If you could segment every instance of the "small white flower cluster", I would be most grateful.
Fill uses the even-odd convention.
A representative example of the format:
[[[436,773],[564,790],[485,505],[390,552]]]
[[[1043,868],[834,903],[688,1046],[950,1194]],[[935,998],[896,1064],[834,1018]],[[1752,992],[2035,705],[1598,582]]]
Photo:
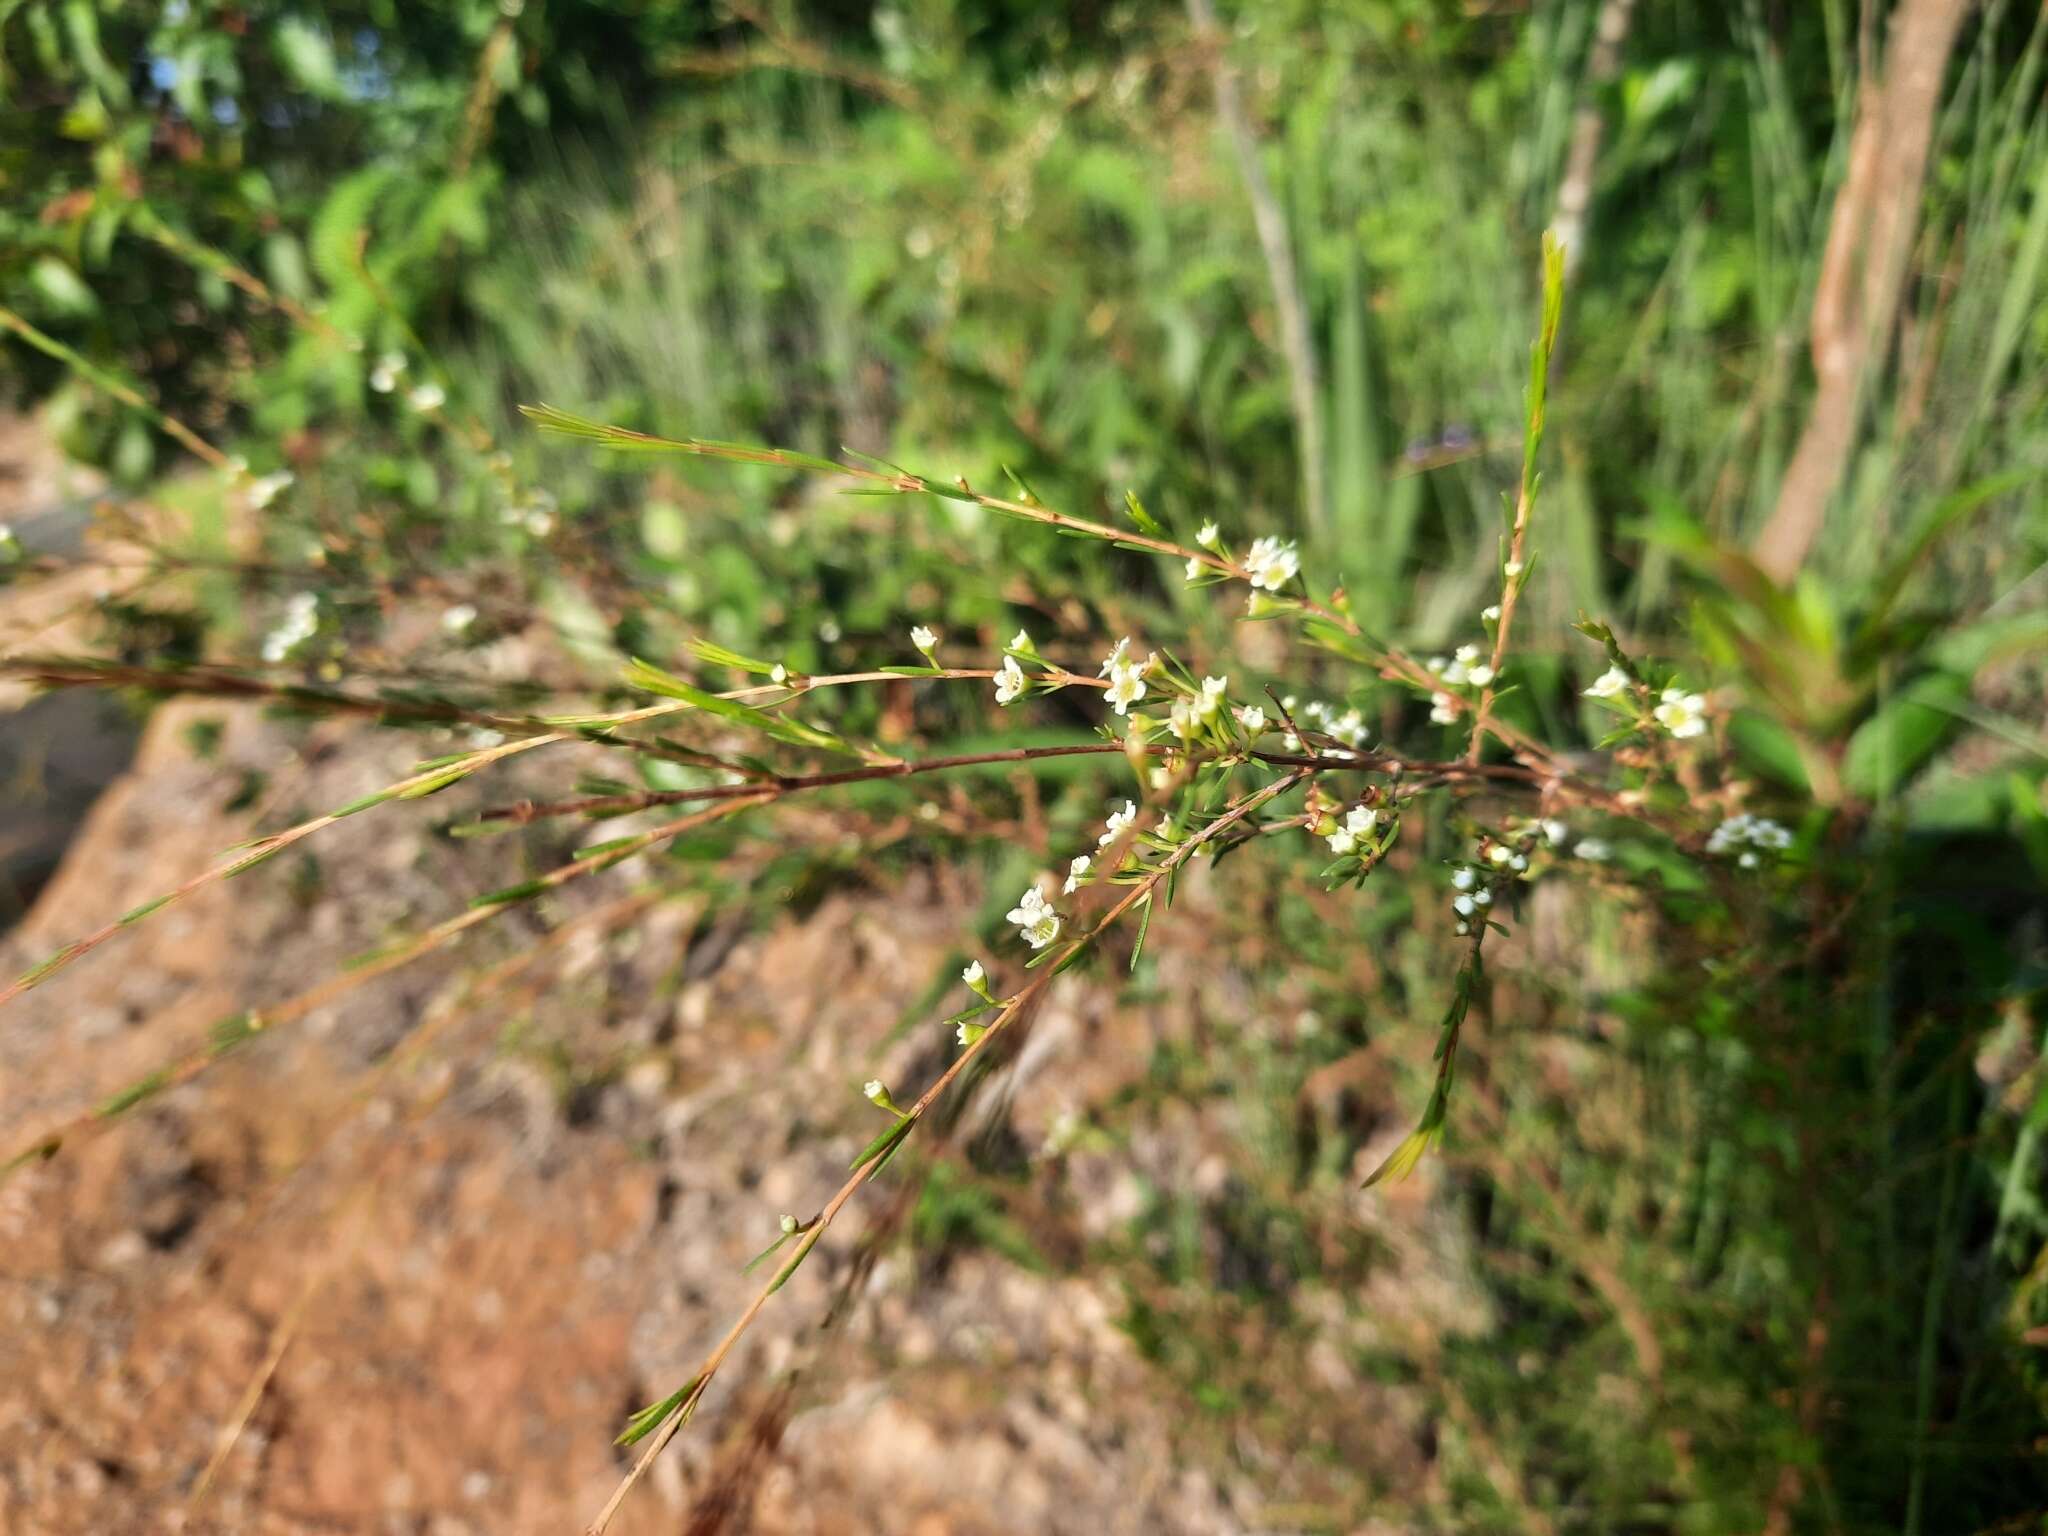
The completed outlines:
[[[375,364],[369,376],[369,386],[376,393],[389,394],[394,391],[401,376],[407,371],[408,363],[403,354],[394,351],[383,354]]]
[[[1705,696],[1675,686],[1666,686],[1650,714],[1656,724],[1677,739],[1698,738],[1709,729]],[[1615,702],[1624,700],[1636,684],[1620,666],[1611,666],[1583,691],[1584,696],[1600,701]]]
[[[1478,645],[1469,644],[1458,647],[1451,658],[1433,657],[1426,663],[1428,670],[1450,686],[1484,688],[1495,680],[1496,672]]]
[[[289,471],[281,470],[249,481],[247,499],[250,509],[260,511],[266,509],[274,502],[276,498],[295,483],[295,475]]]
[[[1256,539],[1247,553],[1244,563],[1251,585],[1257,590],[1278,591],[1299,573],[1299,557],[1296,545],[1291,541],[1282,541],[1275,537],[1267,536]]]
[[[1571,828],[1563,820],[1553,817],[1529,821],[1523,828],[1524,835],[1531,837],[1540,836],[1549,847],[1590,862],[1601,862],[1611,857],[1612,847],[1606,840],[1596,837],[1583,838],[1567,851],[1566,846],[1571,840]]]
[[[1451,904],[1458,920],[1456,931],[1459,936],[1469,936],[1471,922],[1492,905],[1494,898],[1492,890],[1482,883],[1479,871],[1469,866],[1462,866],[1453,872],[1452,883],[1456,893]]]
[[[1761,854],[1782,852],[1792,844],[1792,835],[1788,829],[1773,820],[1744,813],[1723,821],[1708,838],[1707,853],[1714,855],[1737,854],[1737,861],[1741,868],[1757,868],[1761,861]]]
[[[1377,827],[1391,819],[1386,811],[1364,806],[1354,806],[1346,814],[1343,820],[1323,835],[1333,853],[1344,856],[1357,851],[1359,844],[1371,837]]]
[[[1661,700],[1652,712],[1654,720],[1675,738],[1682,739],[1696,738],[1705,734],[1708,728],[1705,699],[1701,694],[1687,692],[1677,687],[1668,687],[1662,691]]]
[[[428,381],[412,388],[407,397],[408,402],[414,410],[422,414],[431,414],[440,410],[447,398],[445,389],[437,383]]]
[[[1525,873],[1529,866],[1528,857],[1509,844],[1495,841],[1487,851],[1487,861],[1497,867],[1503,867],[1517,874]]]
[[[1531,867],[1528,851],[1540,839],[1554,847],[1561,845],[1570,832],[1564,824],[1551,818],[1523,824],[1513,838],[1483,838],[1470,863],[1459,866],[1453,873],[1452,884],[1456,893],[1451,903],[1458,920],[1455,932],[1462,937],[1470,934],[1473,921],[1483,921],[1483,914],[1494,902],[1494,887],[1504,881],[1527,876]]]
[[[938,635],[929,626],[917,625],[910,630],[910,638],[914,648],[934,665],[933,652],[938,642]]]
[[[1118,839],[1136,818],[1137,808],[1134,802],[1127,800],[1121,811],[1113,811],[1108,818],[1105,831],[1098,839],[1097,848],[1107,848]]]
[[[443,611],[440,622],[443,629],[449,633],[458,635],[467,631],[475,622],[479,612],[473,604],[460,603],[451,606]]]
[[[1099,675],[1109,679],[1106,697],[1119,716],[1127,716],[1130,706],[1145,697],[1147,688],[1143,678],[1156,662],[1156,653],[1148,653],[1142,663],[1129,658],[1130,640],[1125,637],[1120,639],[1099,669]]]
[[[1035,882],[1023,892],[1016,907],[1007,914],[1007,920],[1018,927],[1021,937],[1035,950],[1043,950],[1058,938],[1064,920]],[[1120,809],[1111,812],[1096,845],[1098,851],[1109,848],[1123,838],[1135,822],[1139,813],[1136,803],[1127,799]],[[1062,895],[1073,895],[1096,874],[1096,855],[1083,853],[1071,859],[1061,890]],[[969,968],[977,974],[963,976],[970,986],[976,986],[979,976],[979,965]],[[1131,856],[1127,850],[1119,865]]]
[[[1304,705],[1298,705],[1296,697],[1290,694],[1281,702],[1286,711],[1312,723],[1324,733],[1355,749],[1362,746],[1370,732],[1361,713],[1357,708],[1350,708],[1340,715],[1330,706],[1320,701],[1311,700]],[[1296,733],[1289,732],[1284,740],[1289,751],[1301,751],[1302,741]],[[1260,714],[1260,726],[1264,725],[1264,716]]]
[[[1292,541],[1285,541],[1273,536],[1263,536],[1253,541],[1242,562],[1243,572],[1253,589],[1252,606],[1256,612],[1261,592],[1278,592],[1300,573],[1299,547]],[[1212,521],[1204,524],[1195,536],[1198,545],[1224,561],[1230,558],[1222,540],[1217,524]],[[1198,557],[1191,557],[1186,561],[1185,574],[1189,582],[1225,575]]]
[[[1168,725],[1170,733],[1184,743],[1194,740],[1205,723],[1216,717],[1224,702],[1228,687],[1228,677],[1209,676],[1203,679],[1201,693],[1197,696],[1184,696],[1176,699],[1171,707]]]
[[[317,632],[319,599],[316,593],[300,591],[287,600],[284,620],[266,635],[261,646],[262,660],[273,664],[283,661],[300,645]]]
[[[523,502],[506,505],[500,513],[501,520],[507,527],[521,527],[532,536],[539,538],[547,536],[554,528],[558,502],[552,494],[544,490],[537,489],[530,492]]]

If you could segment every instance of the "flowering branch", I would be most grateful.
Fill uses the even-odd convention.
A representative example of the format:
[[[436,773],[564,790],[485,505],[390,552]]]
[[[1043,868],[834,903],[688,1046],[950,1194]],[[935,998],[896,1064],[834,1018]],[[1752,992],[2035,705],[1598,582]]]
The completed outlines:
[[[1505,661],[1518,600],[1528,575],[1527,537],[1540,482],[1535,465],[1544,432],[1548,374],[1561,315],[1564,274],[1564,251],[1553,234],[1544,239],[1542,318],[1538,336],[1532,347],[1523,462],[1503,574],[1501,599],[1494,612],[1494,641],[1487,676],[1473,714],[1468,760],[1477,763],[1483,749],[1498,679]]]
[[[854,1195],[882,1169],[929,1109],[1003,1030],[1038,1002],[1054,977],[1132,908],[1151,897],[1158,886],[1202,846],[1310,776],[1298,770],[1249,793],[1185,842],[1116,901],[1088,931],[1070,940],[1058,963],[1047,966],[1000,1006],[995,1018],[967,1041],[964,1049],[907,1109],[886,1105],[896,1117],[895,1124],[864,1151],[847,1179],[809,1222],[790,1222],[784,1233],[797,1239],[790,1256],[751,1301],[682,1389],[636,1416],[633,1439],[651,1432],[653,1438],[589,1525],[585,1536],[603,1536],[625,1498],[690,1418],[725,1359],[775,1294],[791,1277]],[[888,1093],[877,1083],[869,1084],[868,1097],[884,1104]],[[1129,836],[1128,822],[1119,832]]]

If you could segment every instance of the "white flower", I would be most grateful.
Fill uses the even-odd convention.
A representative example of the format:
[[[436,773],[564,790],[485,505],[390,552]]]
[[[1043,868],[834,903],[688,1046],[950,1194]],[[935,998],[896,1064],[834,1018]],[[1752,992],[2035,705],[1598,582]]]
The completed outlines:
[[[1442,724],[1453,724],[1458,718],[1460,712],[1456,701],[1451,695],[1439,693],[1434,695],[1430,718],[1433,723]]]
[[[1462,894],[1454,898],[1453,905],[1454,909],[1460,916],[1469,918],[1474,913],[1476,905],[1473,896]]]
[[[1202,685],[1202,694],[1197,706],[1200,714],[1206,717],[1214,715],[1224,699],[1228,686],[1228,677],[1204,677]]]
[[[1130,705],[1145,697],[1147,689],[1141,675],[1142,666],[1125,664],[1119,666],[1110,673],[1111,681],[1105,695],[1119,716],[1127,715]]]
[[[1489,606],[1482,610],[1481,617],[1483,622],[1497,622],[1501,616],[1501,608],[1499,604]]]
[[[468,629],[475,621],[478,615],[475,607],[467,602],[451,606],[444,611],[440,621],[443,629],[451,633],[459,633]]]
[[[1212,521],[1204,524],[1196,534],[1196,543],[1200,546],[1214,551],[1220,544],[1220,532],[1216,523]]]
[[[930,627],[918,625],[911,628],[910,637],[915,649],[928,656],[937,644],[938,636]]]
[[[1569,834],[1569,826],[1562,820],[1551,818],[1542,820],[1539,824],[1540,829],[1549,844],[1554,847],[1563,845]]]
[[[1115,841],[1135,820],[1137,812],[1134,802],[1127,800],[1122,810],[1111,813],[1107,820],[1105,832],[1098,838],[1098,848],[1105,848]]]
[[[431,381],[415,387],[408,395],[409,402],[414,409],[422,413],[430,413],[438,410],[446,402],[446,393],[442,386]]]
[[[1077,890],[1083,879],[1088,873],[1092,864],[1091,856],[1083,854],[1075,857],[1070,863],[1069,873],[1063,885],[1063,893],[1071,895]]]
[[[1360,840],[1370,835],[1381,819],[1381,812],[1369,807],[1354,806],[1346,815],[1342,824],[1326,836],[1332,851],[1341,854],[1351,853]]]
[[[1466,645],[1458,647],[1451,662],[1444,667],[1441,674],[1445,682],[1454,686],[1462,686],[1469,681],[1472,667],[1479,662],[1480,654],[1477,645]]]
[[[1483,908],[1491,905],[1493,900],[1493,894],[1491,890],[1481,888],[1473,893],[1472,899],[1476,906]]]
[[[1196,706],[1187,697],[1174,700],[1169,713],[1168,728],[1172,735],[1183,741],[1191,740],[1200,731]]]
[[[1488,858],[1494,865],[1503,865],[1508,863],[1514,855],[1511,849],[1506,844],[1496,843],[1489,849]]]
[[[269,507],[276,497],[295,483],[295,477],[290,471],[279,471],[272,474],[258,478],[251,482],[248,491],[248,503],[253,510],[262,510]]]
[[[795,1234],[798,1225],[795,1217],[790,1214],[782,1214],[779,1219],[779,1229],[785,1236]]]
[[[1468,867],[1459,867],[1452,876],[1452,883],[1458,891],[1468,891],[1472,889],[1477,879],[1476,871]]]
[[[1434,674],[1444,674],[1449,664],[1447,658],[1440,656],[1432,656],[1426,661],[1425,666],[1427,670]]]
[[[1611,846],[1607,841],[1597,838],[1581,839],[1573,851],[1578,858],[1593,862],[1606,861],[1611,855]]]
[[[1489,664],[1483,662],[1470,668],[1467,675],[1467,680],[1470,685],[1483,688],[1492,682],[1496,675],[1494,668]]]
[[[864,1084],[863,1093],[868,1100],[879,1104],[887,1095],[887,1091],[880,1079],[871,1079]]]
[[[1630,678],[1621,668],[1612,666],[1583,691],[1585,696],[1598,699],[1618,698],[1630,688]]]
[[[1674,687],[1665,689],[1658,704],[1653,711],[1653,718],[1675,738],[1683,739],[1699,737],[1708,729],[1704,697]]]
[[[1298,574],[1299,558],[1295,545],[1269,536],[1255,540],[1245,558],[1245,567],[1252,587],[1268,591],[1277,591]]]
[[[995,698],[999,705],[1008,705],[1022,695],[1026,686],[1026,676],[1014,657],[1006,656],[1001,667],[994,674]]]
[[[1185,580],[1192,582],[1202,577],[1209,569],[1198,557],[1189,557],[1185,565]]]
[[[1368,732],[1360,710],[1350,708],[1343,716],[1326,720],[1326,727],[1332,736],[1354,748],[1362,744]]]
[[[275,663],[282,661],[303,642],[317,632],[319,600],[317,594],[301,591],[287,600],[284,620],[266,635],[261,647],[261,655],[266,662]]]
[[[1521,560],[1510,559],[1504,565],[1504,574],[1510,579],[1519,577],[1525,568]]]
[[[1024,892],[1017,907],[1007,913],[1007,920],[1019,927],[1021,935],[1033,949],[1043,949],[1057,938],[1061,924],[1061,918],[1051,907],[1037,887],[1033,885]]]
[[[1126,636],[1119,639],[1099,668],[1098,676],[1111,677],[1118,671],[1131,665],[1127,659],[1130,643],[1130,637]]]
[[[395,389],[398,378],[407,370],[407,360],[403,355],[395,352],[388,352],[379,359],[369,377],[369,384],[373,391],[382,394],[390,393]]]
[[[784,664],[778,662],[771,667],[770,674],[771,682],[778,684],[786,683],[789,676],[788,670]]]
[[[1779,852],[1791,846],[1792,834],[1784,826],[1772,820],[1745,813],[1723,821],[1710,837],[1706,846],[1708,854],[1719,855],[1742,850],[1737,861],[1745,868],[1755,868],[1760,862],[1752,849]]]
[[[983,965],[977,960],[965,967],[961,973],[961,981],[971,988],[978,988],[985,979],[985,971]]]
[[[1029,654],[1033,652],[1033,644],[1027,632],[1021,628],[1010,642],[1008,649]]]
[[[1262,708],[1257,706],[1247,706],[1240,711],[1238,716],[1240,724],[1249,735],[1256,736],[1265,729],[1267,722],[1266,716]]]

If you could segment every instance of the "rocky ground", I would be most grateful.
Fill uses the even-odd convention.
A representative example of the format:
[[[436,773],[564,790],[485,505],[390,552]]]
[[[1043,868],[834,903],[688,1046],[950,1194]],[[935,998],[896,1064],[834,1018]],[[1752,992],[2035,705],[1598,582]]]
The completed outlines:
[[[928,997],[958,963],[980,895],[943,871],[836,889],[765,926],[694,900],[640,897],[630,866],[506,917],[267,1036],[93,1137],[0,1183],[0,1531],[571,1533],[604,1501],[626,1457],[610,1443],[625,1413],[681,1384],[759,1283],[740,1271],[785,1212],[814,1210],[875,1126],[856,1086],[869,1075],[916,1085],[944,1060]],[[1107,1134],[1071,1135],[1143,1077],[1162,1041],[1193,1039],[1212,1012],[1258,1008],[1205,955],[1198,884],[1158,935],[1161,987],[1136,1004],[1083,977],[1062,982],[1018,1056],[980,1090],[951,1139],[869,1189],[732,1358],[720,1386],[613,1527],[620,1532],[1208,1532],[1358,1528],[1364,1492],[1400,1508],[1431,1497],[1437,1473],[1413,1388],[1376,1381],[1358,1363],[1374,1342],[1482,1323],[1424,1183],[1356,1209],[1385,1262],[1368,1295],[1297,1292],[1285,1322],[1223,1307],[1218,1325],[1275,1388],[1260,1414],[1195,1413],[1187,1380],[1137,1343],[1133,1273],[1080,1262],[1128,1233],[1153,1189],[1195,1189],[1220,1220],[1197,1238],[1227,1268],[1234,1109],[1226,1097],[1146,1113]],[[240,1009],[275,1007],[362,953],[558,861],[569,844],[552,834],[454,842],[443,797],[353,817],[249,874],[161,911],[0,1013],[0,1139],[10,1149],[124,1087]],[[153,712],[133,764],[97,799],[35,907],[0,943],[4,975],[209,865],[230,844],[379,788],[436,745],[350,723],[283,723],[248,705],[184,700]],[[1011,1214],[1034,1248],[908,1240],[922,1180],[966,1147],[1019,1165]],[[500,801],[571,776],[538,753],[490,791]]]

